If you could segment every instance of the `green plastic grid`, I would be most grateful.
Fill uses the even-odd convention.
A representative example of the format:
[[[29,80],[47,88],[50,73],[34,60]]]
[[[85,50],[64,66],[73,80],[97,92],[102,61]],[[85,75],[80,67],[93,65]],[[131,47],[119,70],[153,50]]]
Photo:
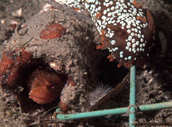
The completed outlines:
[[[136,104],[136,71],[136,67],[134,66],[133,65],[130,69],[130,96],[129,103],[130,103],[128,107],[124,107],[112,109],[100,110],[95,111],[87,112],[72,114],[57,114],[57,119],[62,120],[69,120],[78,119],[87,118],[98,117],[108,115],[114,115],[128,113],[129,115],[129,127],[135,127],[136,121],[136,115],[135,117],[136,111],[136,107],[139,111],[143,111],[158,110],[168,108],[172,108],[172,101],[168,102],[166,102],[151,104],[141,105],[137,107]],[[55,111],[57,112],[60,110],[58,109]]]

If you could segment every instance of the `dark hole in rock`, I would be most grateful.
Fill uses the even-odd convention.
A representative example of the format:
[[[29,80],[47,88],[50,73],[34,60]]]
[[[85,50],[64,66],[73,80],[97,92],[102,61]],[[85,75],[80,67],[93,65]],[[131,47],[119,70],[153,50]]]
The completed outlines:
[[[42,58],[33,58],[29,64],[26,64],[19,69],[19,73],[20,75],[18,79],[16,79],[16,84],[22,87],[22,90],[15,89],[15,94],[17,94],[18,101],[19,101],[22,112],[32,112],[38,109],[42,108],[46,110],[51,109],[53,107],[57,106],[58,102],[59,102],[59,98],[56,99],[52,102],[47,104],[41,105],[40,105],[36,103],[32,100],[29,97],[29,93],[31,89],[31,82],[33,79],[32,75],[34,71],[38,69],[43,70],[45,70],[51,73],[53,73],[59,75],[65,82],[64,81],[64,85],[67,79],[67,75],[60,72],[57,72],[50,68],[48,64],[44,62],[44,59]],[[51,81],[50,82],[51,84]]]
[[[105,57],[102,57],[102,59],[97,68],[98,68],[99,72],[100,70],[98,77],[99,81],[103,83],[104,85],[108,85],[112,87],[113,88],[114,88],[116,84],[120,83],[128,72],[129,72],[127,68],[123,67],[118,68],[117,66],[118,62],[114,60],[113,62],[109,62],[108,58],[107,60],[107,56],[108,54],[108,52],[107,51],[103,51],[105,52],[104,54],[107,54],[107,55],[103,56]]]
[[[93,90],[89,93],[90,109],[93,110],[98,109],[104,105],[105,103],[106,105],[108,100],[109,101],[111,97],[117,96],[124,87],[123,87],[125,83],[124,84],[124,80],[126,80],[125,76],[126,77],[129,71],[129,70],[124,67],[120,67],[120,68],[117,67],[118,63],[117,61],[109,62],[109,59],[108,61],[107,57],[109,53],[106,51],[104,51],[104,55],[98,64],[96,69],[98,72],[97,76],[98,80],[98,82]]]

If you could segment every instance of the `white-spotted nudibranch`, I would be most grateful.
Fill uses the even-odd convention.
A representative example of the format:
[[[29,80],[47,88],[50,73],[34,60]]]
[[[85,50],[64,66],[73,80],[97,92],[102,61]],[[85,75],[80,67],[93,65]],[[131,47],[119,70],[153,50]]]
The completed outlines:
[[[143,9],[139,3],[134,0],[70,0],[66,0],[66,3],[71,6],[74,7],[78,8],[83,7],[88,11],[101,37],[101,45],[97,45],[97,49],[108,49],[111,54],[108,57],[110,61],[114,60],[114,59],[118,60],[119,64],[119,65],[123,65],[128,68],[129,67],[133,64],[137,63],[142,56],[147,55],[150,44],[154,30],[154,24],[153,19],[150,12],[147,10]]]

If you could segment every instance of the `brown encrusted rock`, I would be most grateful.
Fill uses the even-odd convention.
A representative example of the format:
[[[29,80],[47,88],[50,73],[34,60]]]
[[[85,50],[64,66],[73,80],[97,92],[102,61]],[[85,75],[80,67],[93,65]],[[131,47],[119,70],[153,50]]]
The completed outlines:
[[[32,53],[34,58],[43,58],[45,63],[46,63],[52,68],[57,71],[65,73],[68,77],[73,83],[73,88],[68,87],[63,90],[62,98],[61,101],[65,100],[68,108],[73,110],[72,112],[86,111],[88,106],[87,96],[86,91],[86,86],[90,85],[96,78],[96,73],[99,72],[95,69],[99,61],[102,56],[96,49],[95,43],[96,43],[94,26],[88,16],[78,13],[72,9],[65,6],[60,5],[56,3],[52,3],[54,4],[48,5],[48,8],[44,9],[34,16],[24,24],[23,24],[17,28],[13,36],[7,45],[5,50],[14,50],[19,48],[24,47],[26,51]],[[68,97],[68,91],[72,90],[70,94],[71,94],[72,98]],[[52,29],[47,29],[47,25],[53,27]],[[45,35],[41,35],[43,30]],[[60,26],[62,28],[57,28]],[[70,84],[72,83],[68,81]],[[57,35],[60,34],[60,36]]]

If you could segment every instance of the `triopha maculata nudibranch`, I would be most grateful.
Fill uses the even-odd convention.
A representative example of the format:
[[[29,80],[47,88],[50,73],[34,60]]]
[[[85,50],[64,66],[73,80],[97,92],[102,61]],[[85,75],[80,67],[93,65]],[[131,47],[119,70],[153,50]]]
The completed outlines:
[[[140,4],[134,0],[63,0],[64,4],[66,4],[75,8],[80,8],[82,7],[88,11],[101,37],[101,45],[97,45],[97,49],[108,49],[111,54],[107,57],[111,60],[117,59],[119,63],[119,65],[125,65],[126,67],[130,67],[131,65],[136,63],[136,61],[144,54],[148,55],[147,54],[147,49],[149,49],[150,43],[151,38],[152,40],[152,35],[154,31],[154,26],[153,19],[149,11],[142,8]]]

